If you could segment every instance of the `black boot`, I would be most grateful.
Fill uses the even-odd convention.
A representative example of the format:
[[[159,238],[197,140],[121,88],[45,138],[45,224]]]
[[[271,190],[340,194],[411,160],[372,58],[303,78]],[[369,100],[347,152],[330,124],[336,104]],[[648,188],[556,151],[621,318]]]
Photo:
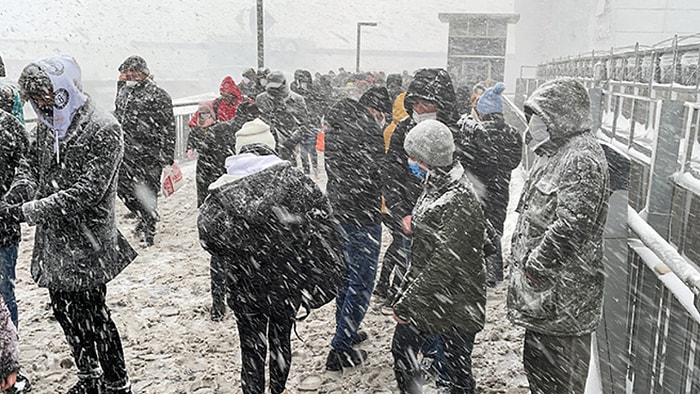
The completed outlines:
[[[420,371],[407,370],[395,369],[395,375],[399,390],[403,394],[418,394],[423,392],[422,388],[423,380],[422,375]]]
[[[102,382],[100,378],[79,378],[78,382],[65,394],[102,394]]]

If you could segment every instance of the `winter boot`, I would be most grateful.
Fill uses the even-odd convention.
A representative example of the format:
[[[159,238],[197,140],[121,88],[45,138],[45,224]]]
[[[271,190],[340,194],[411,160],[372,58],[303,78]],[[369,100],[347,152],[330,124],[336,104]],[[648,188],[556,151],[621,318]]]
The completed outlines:
[[[65,394],[103,394],[102,387],[102,382],[100,378],[79,378],[78,382]]]
[[[118,382],[114,383],[104,382],[103,388],[104,386],[103,394],[132,394],[130,382],[128,378]]]
[[[367,352],[360,349],[352,349],[346,352],[335,350],[337,349],[331,349],[327,358],[326,365],[326,370],[331,371],[340,371],[344,368],[352,368],[360,365],[363,361],[367,359]]]
[[[424,380],[421,371],[397,369],[394,369],[395,375],[399,390],[403,394],[418,394],[423,392],[422,385]]]

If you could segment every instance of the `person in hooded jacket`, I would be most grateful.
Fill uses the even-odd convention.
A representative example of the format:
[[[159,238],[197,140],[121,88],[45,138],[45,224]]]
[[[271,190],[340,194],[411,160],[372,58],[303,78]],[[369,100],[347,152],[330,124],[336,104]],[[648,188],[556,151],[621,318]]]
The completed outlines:
[[[274,71],[269,74],[265,88],[265,92],[261,93],[256,99],[256,103],[262,113],[262,119],[270,126],[277,140],[277,149],[280,158],[294,163],[296,162],[295,153],[297,145],[302,141],[304,135],[309,132],[309,115],[305,100],[301,95],[290,90],[285,77],[280,71]]]
[[[451,393],[475,393],[475,385],[471,370],[471,355],[476,333],[483,328],[485,320],[486,292],[483,248],[485,227],[480,203],[473,186],[460,162],[452,159],[455,148],[451,130],[438,120],[425,120],[412,128],[405,138],[404,147],[410,159],[425,175],[422,193],[413,211],[412,222],[411,264],[393,307],[397,324],[392,343],[395,374],[401,393],[421,393],[421,368],[416,356],[427,342],[437,336],[444,351],[444,365]]]
[[[326,190],[343,234],[347,281],[340,287],[336,301],[336,328],[326,363],[326,370],[335,371],[359,365],[366,357],[366,351],[359,349],[353,349],[353,345],[367,339],[366,334],[359,331],[359,327],[366,313],[374,286],[381,240],[381,176],[380,163],[382,156],[382,143],[381,130],[374,117],[366,107],[352,99],[346,98],[332,106],[325,117],[328,126],[325,136],[325,161],[328,178]]]
[[[475,99],[471,114],[462,121],[461,132],[469,142],[469,154],[478,159],[479,166],[472,166],[472,171],[482,184],[485,191],[484,206],[484,212],[485,218],[495,231],[493,235],[493,243],[499,251],[488,256],[487,261],[487,273],[489,286],[495,286],[496,282],[503,282],[503,263],[500,244],[509,198],[509,186],[511,173],[520,163],[522,155],[522,137],[516,129],[506,123],[503,114],[503,101],[502,94],[506,86],[500,82],[491,87],[486,89]],[[476,91],[482,85],[478,85],[473,89]]]
[[[321,120],[327,109],[327,99],[321,96],[313,84],[311,73],[307,70],[295,70],[294,80],[289,88],[303,97],[307,105],[308,113],[308,126],[299,145],[300,147],[300,158],[304,172],[308,175],[314,172],[317,177],[320,172],[318,165],[318,157],[316,149],[316,145],[317,135],[321,128]]]
[[[591,130],[590,119],[590,100],[586,88],[574,78],[562,78],[542,84],[524,103],[531,146],[537,156],[523,190],[516,210],[519,216],[512,240],[510,282],[507,300],[508,316],[512,322],[525,328],[523,363],[532,393],[584,393],[590,357],[591,336],[601,319],[604,287],[603,233],[607,212],[609,181],[608,165],[602,148]]]
[[[124,133],[124,160],[120,169],[118,194],[130,212],[139,218],[134,232],[139,236],[142,246],[148,247],[153,245],[158,217],[157,208],[157,196],[161,187],[160,178],[163,168],[174,163],[175,145],[175,121],[171,97],[164,89],[160,87],[149,77],[150,71],[144,59],[135,55],[129,57],[120,65],[119,70],[124,79],[119,85],[115,102],[115,116],[120,124]]]
[[[327,240],[336,239],[330,203],[318,186],[290,163],[277,157],[268,138],[259,139],[249,134],[239,153],[226,159],[227,173],[211,185],[211,194],[202,206],[198,220],[200,239],[204,248],[221,259],[225,270],[229,305],[236,316],[242,357],[241,381],[243,394],[265,394],[265,374],[266,354],[269,345],[269,387],[272,394],[283,394],[292,361],[291,334],[296,314],[311,278],[305,268],[309,250],[317,247],[310,243],[312,237],[319,236]],[[323,264],[311,264],[317,279],[329,280]],[[325,251],[334,254],[334,246]],[[338,256],[332,259],[339,264]]]
[[[35,130],[36,140],[20,163],[19,169],[5,200],[14,201],[25,187],[30,197],[19,204],[2,206],[0,220],[24,222],[36,227],[31,266],[32,277],[39,287],[48,288],[53,313],[64,332],[78,371],[78,382],[68,393],[101,393],[114,394],[131,392],[120,336],[105,301],[107,284],[135,259],[137,255],[116,227],[115,208],[118,171],[124,150],[123,132],[114,117],[98,109],[90,98],[81,90],[80,69],[75,59],[65,54],[43,59],[26,66],[19,77],[19,85],[23,95],[32,105],[39,120]]]
[[[240,104],[249,98],[244,97],[239,88],[231,76],[225,76],[221,82],[219,90],[220,96],[211,102],[212,112],[215,121],[220,122],[229,120],[235,117],[237,108]],[[195,111],[187,125],[192,129],[199,127],[199,111]]]

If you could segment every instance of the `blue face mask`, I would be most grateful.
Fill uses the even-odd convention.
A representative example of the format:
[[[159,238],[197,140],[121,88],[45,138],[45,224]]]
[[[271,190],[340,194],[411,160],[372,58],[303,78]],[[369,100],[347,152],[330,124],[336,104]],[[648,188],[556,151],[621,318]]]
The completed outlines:
[[[408,162],[408,166],[413,174],[415,176],[423,180],[426,178],[427,174],[427,169],[421,169],[418,163],[414,161],[409,159]]]

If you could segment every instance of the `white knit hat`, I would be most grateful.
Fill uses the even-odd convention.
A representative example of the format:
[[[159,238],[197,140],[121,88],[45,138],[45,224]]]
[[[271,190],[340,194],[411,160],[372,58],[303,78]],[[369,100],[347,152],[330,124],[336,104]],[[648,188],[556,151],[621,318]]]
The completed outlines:
[[[430,166],[434,166],[438,167],[451,165],[453,162],[453,155],[455,148],[452,134],[449,128],[444,124],[436,120],[424,120],[411,129],[404,139],[404,148],[409,157],[419,160]]]
[[[265,144],[275,151],[276,145],[275,139],[270,130],[270,126],[264,122],[259,118],[257,118],[244,124],[240,130],[235,133],[236,140],[235,147],[236,154],[238,154],[243,146],[255,143]]]

